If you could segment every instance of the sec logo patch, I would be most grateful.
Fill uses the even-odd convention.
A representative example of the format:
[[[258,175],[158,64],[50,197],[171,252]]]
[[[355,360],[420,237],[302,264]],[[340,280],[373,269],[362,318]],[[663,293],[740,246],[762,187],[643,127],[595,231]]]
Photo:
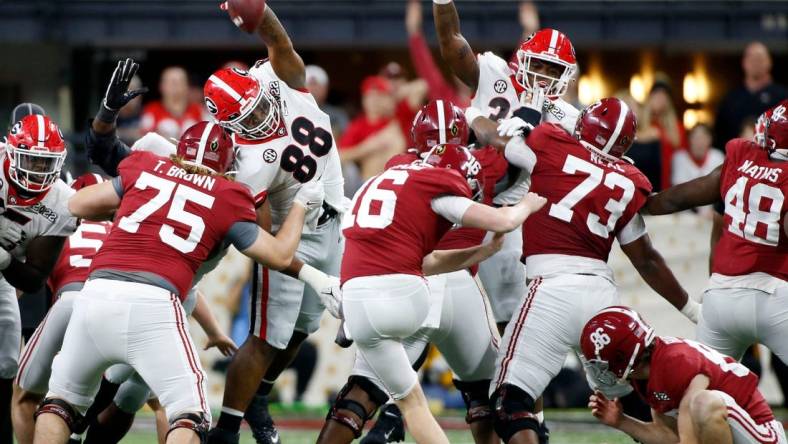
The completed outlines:
[[[508,89],[508,85],[506,81],[502,80],[497,80],[494,84],[494,91],[499,94],[503,93],[504,92]]]
[[[273,149],[269,148],[264,151],[263,156],[263,160],[268,163],[272,163],[276,161],[278,156],[276,151]]]

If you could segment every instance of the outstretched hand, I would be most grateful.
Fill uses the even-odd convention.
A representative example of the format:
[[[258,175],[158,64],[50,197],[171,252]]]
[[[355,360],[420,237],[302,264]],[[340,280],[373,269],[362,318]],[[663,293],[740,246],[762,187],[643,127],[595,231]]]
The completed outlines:
[[[602,423],[611,427],[618,428],[623,420],[623,411],[621,403],[617,398],[610,400],[603,395],[599,390],[590,396],[588,406],[591,410],[592,415],[598,419]]]
[[[139,64],[129,57],[127,59],[119,61],[114,71],[104,96],[103,104],[109,111],[117,111],[136,97],[147,92],[149,88],[143,87],[129,91],[128,89],[131,81],[139,68]]]

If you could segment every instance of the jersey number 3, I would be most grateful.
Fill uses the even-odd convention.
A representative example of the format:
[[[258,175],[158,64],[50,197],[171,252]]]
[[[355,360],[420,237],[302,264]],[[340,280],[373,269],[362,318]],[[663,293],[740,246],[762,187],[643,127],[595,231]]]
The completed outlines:
[[[140,223],[168,203],[171,202],[166,218],[191,228],[188,236],[184,238],[177,235],[174,227],[164,223],[159,230],[159,236],[163,242],[184,254],[188,254],[195,250],[205,230],[205,223],[201,217],[185,211],[185,204],[189,202],[210,209],[214,202],[215,198],[193,188],[156,176],[143,171],[135,183],[134,187],[141,190],[151,188],[157,190],[157,194],[150,200],[131,214],[120,219],[117,226],[121,229],[130,233],[137,233]]]
[[[573,207],[584,198],[597,188],[601,183],[611,191],[618,187],[624,191],[622,197],[617,200],[612,198],[608,200],[604,208],[609,214],[606,224],[601,223],[601,216],[592,212],[587,215],[586,224],[591,233],[606,239],[614,231],[616,223],[633,197],[635,190],[634,183],[628,178],[615,172],[606,172],[601,168],[577,157],[568,155],[561,171],[574,176],[579,172],[588,174],[588,176],[557,203],[550,206],[549,215],[565,222],[571,222],[574,213]]]

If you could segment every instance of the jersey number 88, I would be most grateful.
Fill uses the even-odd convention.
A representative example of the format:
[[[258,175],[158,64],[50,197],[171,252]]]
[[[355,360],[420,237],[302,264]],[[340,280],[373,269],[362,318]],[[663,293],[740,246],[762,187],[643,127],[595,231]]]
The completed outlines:
[[[291,125],[292,140],[299,145],[293,144],[286,147],[282,153],[280,165],[282,169],[292,174],[297,181],[303,183],[309,182],[315,175],[317,171],[317,162],[313,156],[322,157],[329,153],[333,145],[333,139],[331,133],[325,129],[315,126],[311,121],[304,117],[297,117]],[[311,155],[303,153],[305,147],[309,149]]]

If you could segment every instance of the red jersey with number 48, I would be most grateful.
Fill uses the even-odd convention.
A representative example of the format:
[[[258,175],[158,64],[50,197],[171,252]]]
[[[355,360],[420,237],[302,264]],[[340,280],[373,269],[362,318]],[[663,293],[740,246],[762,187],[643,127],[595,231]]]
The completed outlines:
[[[695,341],[671,337],[660,336],[655,339],[649,369],[649,379],[643,382],[634,380],[633,386],[648,405],[660,413],[668,414],[677,412],[683,395],[694,377],[701,374],[709,378],[708,390],[717,390],[725,393],[732,397],[740,407],[744,409],[756,423],[760,424],[774,420],[773,413],[758,389],[758,377],[737,361]]]
[[[527,138],[526,143],[535,154],[537,160],[531,175],[530,191],[547,198],[547,204],[535,214],[526,219],[524,226],[524,255],[557,254],[587,257],[606,262],[615,236],[627,225],[645,203],[652,188],[647,178],[633,165],[623,160],[612,161],[583,147],[576,139],[555,124],[541,124],[533,130]]]
[[[48,279],[48,285],[55,297],[65,285],[75,283],[82,283],[87,280],[90,266],[93,258],[102,246],[112,226],[111,222],[106,221],[102,222],[82,221],[76,232],[67,239],[56,264]]]
[[[176,288],[181,298],[185,298],[191,286],[195,272],[213,250],[225,240],[231,227],[237,222],[256,222],[254,202],[250,192],[242,185],[219,176],[189,174],[170,160],[145,151],[134,151],[118,165],[119,177],[113,180],[122,190],[121,202],[115,217],[114,225],[104,245],[92,261],[90,273],[99,270],[146,273],[161,277]]]
[[[767,151],[748,139],[732,139],[726,146],[726,158],[721,169],[720,192],[725,205],[724,228],[713,258],[712,272],[729,276],[739,276],[757,272],[763,272],[783,280],[788,280],[788,220],[785,215],[788,210],[785,199],[788,192],[788,163],[771,159]]]
[[[457,171],[411,164],[393,167],[367,181],[353,198],[351,214],[346,214],[343,220],[343,230],[346,240],[340,275],[342,283],[356,277],[398,274],[422,275],[422,263],[424,256],[434,250],[438,242],[452,227],[452,223],[432,210],[431,203],[434,198],[445,196],[458,196],[470,198],[471,190],[466,180]]]

